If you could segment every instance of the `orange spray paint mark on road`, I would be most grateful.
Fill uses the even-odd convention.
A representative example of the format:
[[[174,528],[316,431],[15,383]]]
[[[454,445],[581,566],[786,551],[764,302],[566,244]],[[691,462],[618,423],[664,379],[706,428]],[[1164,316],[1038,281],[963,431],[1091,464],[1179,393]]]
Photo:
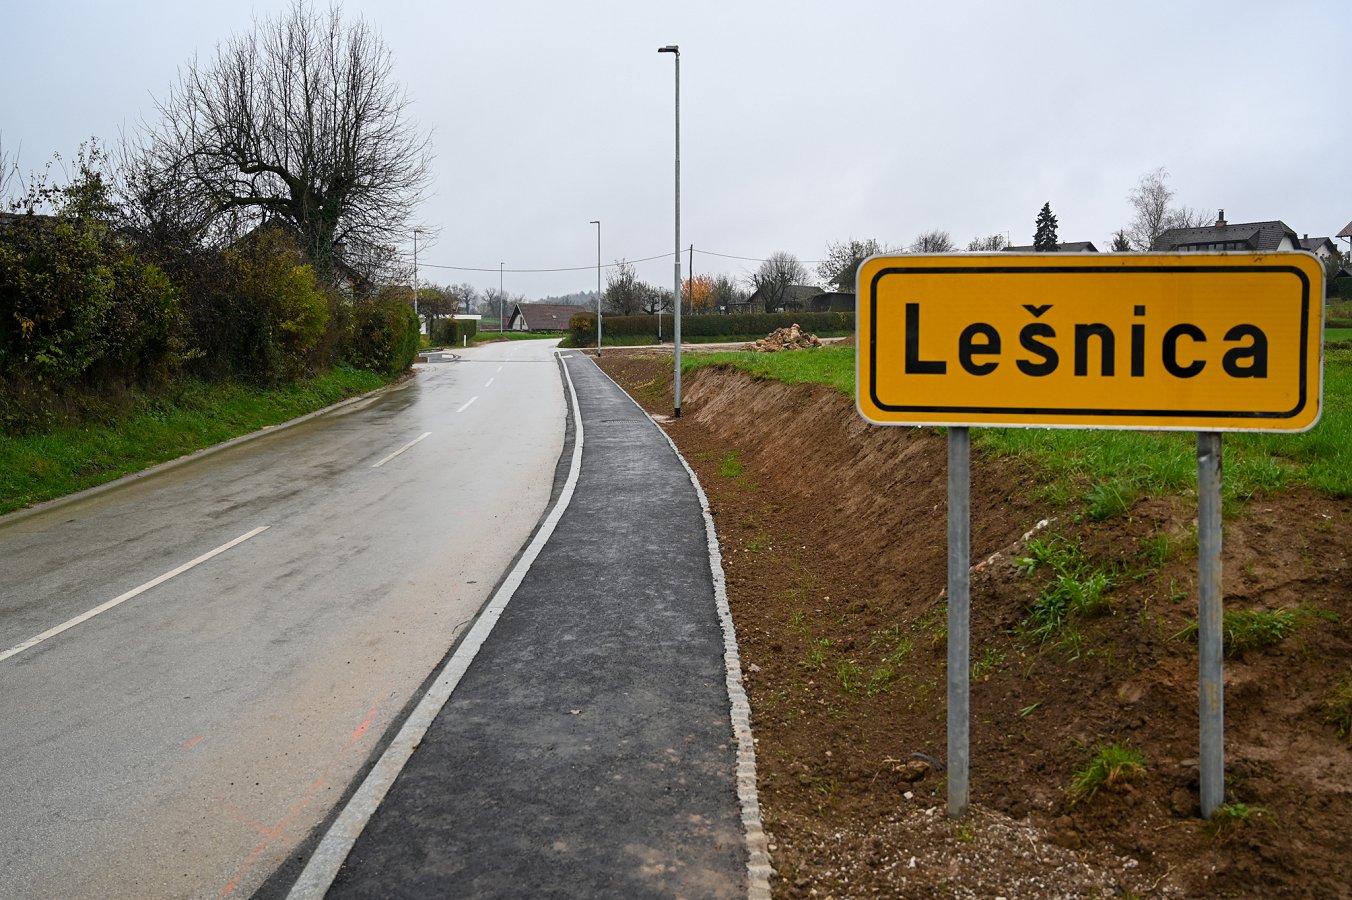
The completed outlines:
[[[196,745],[202,741],[204,736],[198,735],[186,741],[181,745],[183,749],[193,749]]]
[[[224,898],[232,894],[255,863],[284,832],[327,782],[330,774],[346,753],[354,747],[367,731],[377,715],[380,704],[378,701],[368,712],[363,720],[340,749],[332,756],[319,775],[308,787],[300,798],[272,828],[266,830],[258,825],[252,826],[263,832],[264,836],[218,896]]]

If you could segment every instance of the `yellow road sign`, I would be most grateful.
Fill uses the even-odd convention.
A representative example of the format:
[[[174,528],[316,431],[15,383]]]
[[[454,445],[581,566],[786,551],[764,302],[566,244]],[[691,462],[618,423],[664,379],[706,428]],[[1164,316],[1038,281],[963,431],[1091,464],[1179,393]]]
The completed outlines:
[[[857,283],[857,405],[863,417],[878,424],[1018,426],[1209,431],[1303,431],[1318,421],[1322,388],[1323,269],[1317,258],[1305,251],[1263,254],[1077,254],[907,255],[870,258],[860,266]]]

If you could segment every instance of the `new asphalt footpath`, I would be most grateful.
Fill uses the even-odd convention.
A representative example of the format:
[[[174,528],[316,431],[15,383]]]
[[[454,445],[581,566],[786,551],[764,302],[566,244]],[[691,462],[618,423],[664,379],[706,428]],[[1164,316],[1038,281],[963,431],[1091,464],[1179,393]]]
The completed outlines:
[[[562,351],[560,362],[573,417],[554,504],[527,548],[370,774],[323,836],[289,895],[294,898],[569,897],[768,897],[769,864],[755,796],[754,753],[736,646],[711,519],[695,478],[660,428],[586,356]]]

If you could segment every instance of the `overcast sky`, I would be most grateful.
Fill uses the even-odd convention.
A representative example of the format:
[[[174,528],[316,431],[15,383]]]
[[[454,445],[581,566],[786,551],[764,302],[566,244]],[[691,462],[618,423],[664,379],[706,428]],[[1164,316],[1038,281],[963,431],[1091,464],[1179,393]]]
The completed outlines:
[[[975,236],[1004,232],[1014,244],[1031,244],[1037,211],[1050,201],[1062,241],[1091,240],[1103,251],[1132,216],[1126,197],[1143,173],[1164,165],[1180,204],[1225,213],[1230,222],[1282,219],[1299,234],[1334,235],[1352,220],[1348,53],[1352,43],[1352,9],[1338,2],[901,2],[741,2],[737,0],[421,3],[410,0],[348,0],[343,13],[372,23],[391,50],[418,123],[431,131],[437,159],[420,223],[440,233],[420,257],[422,280],[496,287],[502,261],[506,290],[533,298],[596,287],[596,230],[589,220],[602,220],[603,262],[666,255],[637,265],[641,278],[672,285],[674,65],[661,45],[681,45],[681,246],[695,246],[695,272],[745,274],[757,264],[710,254],[758,258],[783,250],[815,262],[831,242],[870,237],[901,247],[928,229],[946,229],[961,247]],[[284,7],[286,2],[185,4],[178,0],[79,2],[10,3],[3,16],[7,78],[0,80],[0,140],[31,171],[92,135],[110,141],[149,118],[184,64]],[[518,270],[593,266],[548,274]]]

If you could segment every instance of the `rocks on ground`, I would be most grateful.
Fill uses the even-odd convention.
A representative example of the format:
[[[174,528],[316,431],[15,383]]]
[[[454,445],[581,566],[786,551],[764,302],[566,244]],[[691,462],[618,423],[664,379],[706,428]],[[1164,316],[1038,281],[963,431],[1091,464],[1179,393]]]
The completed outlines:
[[[745,349],[760,352],[777,352],[783,350],[796,350],[822,346],[820,339],[812,333],[803,331],[798,324],[794,323],[789,327],[777,329],[766,337],[747,345]]]

